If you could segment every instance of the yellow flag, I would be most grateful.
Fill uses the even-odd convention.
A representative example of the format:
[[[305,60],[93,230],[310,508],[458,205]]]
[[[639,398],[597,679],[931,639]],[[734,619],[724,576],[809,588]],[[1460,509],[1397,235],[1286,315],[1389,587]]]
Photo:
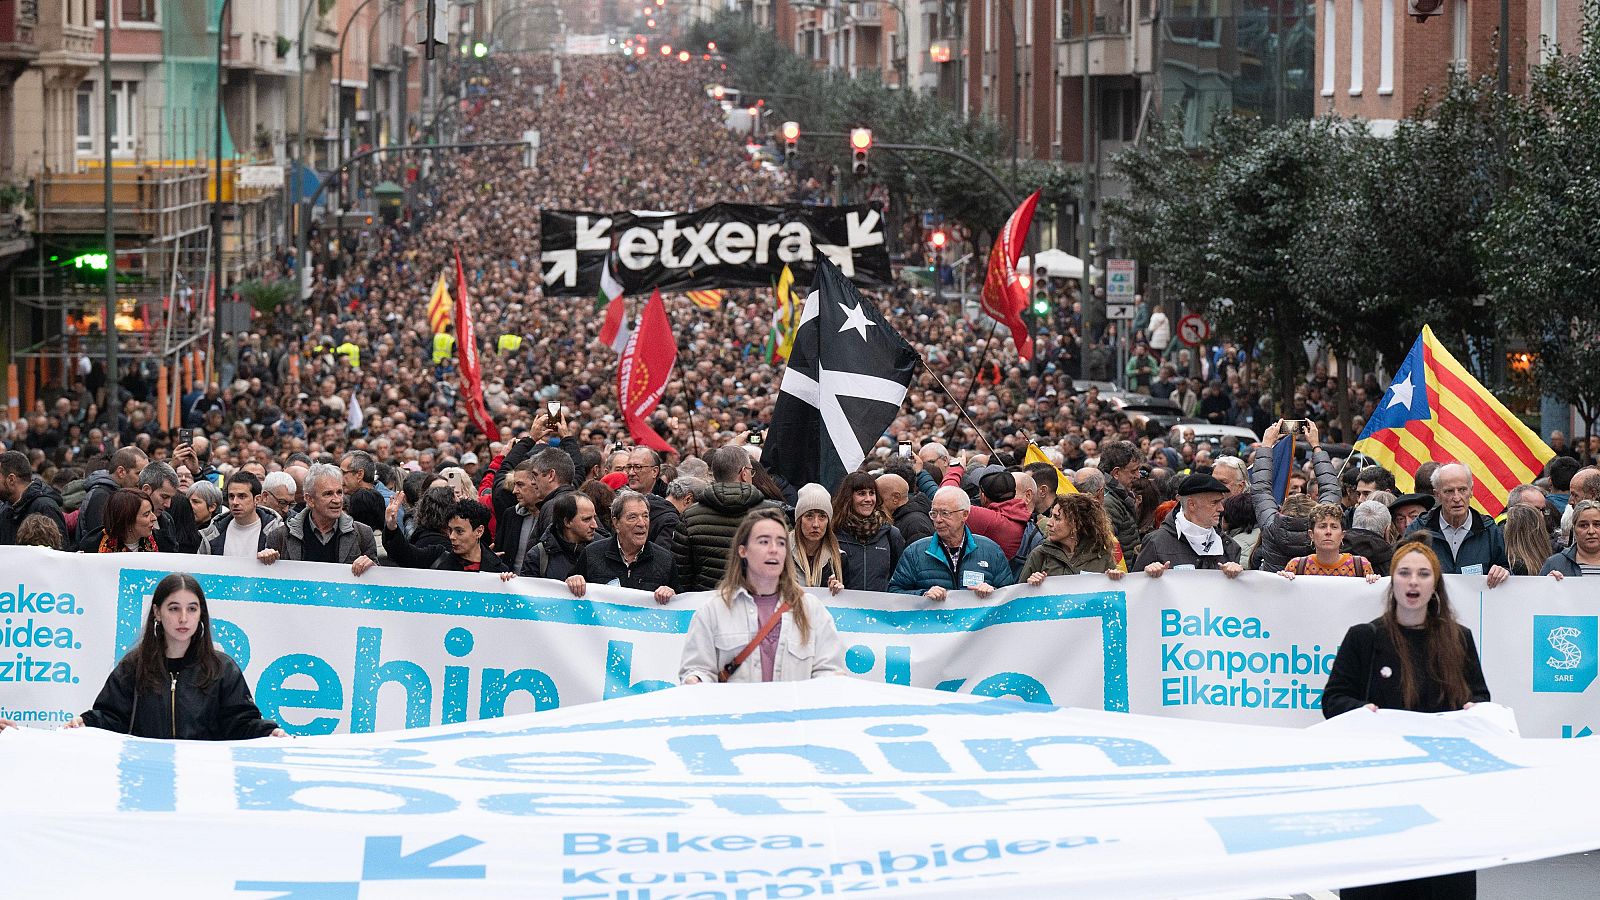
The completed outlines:
[[[804,301],[796,295],[793,288],[794,275],[786,263],[775,286],[777,302],[768,342],[769,352],[769,361],[787,360],[791,352],[798,329]]]
[[[1036,463],[1043,463],[1052,466],[1057,475],[1057,495],[1073,494],[1078,492],[1071,480],[1057,467],[1050,460],[1034,442],[1030,441],[1023,460],[1024,467]]]
[[[442,271],[434,287],[427,308],[427,314],[433,333],[437,334],[443,332],[444,326],[453,319],[453,301],[448,290],[443,272]]]

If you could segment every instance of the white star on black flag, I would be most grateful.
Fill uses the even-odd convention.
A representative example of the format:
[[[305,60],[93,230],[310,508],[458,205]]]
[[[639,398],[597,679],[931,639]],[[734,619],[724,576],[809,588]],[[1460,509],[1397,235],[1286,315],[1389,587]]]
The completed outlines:
[[[829,261],[819,257],[816,281],[806,300],[765,445],[763,461],[795,487],[816,481],[832,491],[845,475],[860,466],[866,454],[899,413],[918,358],[916,351],[886,322],[877,308]]]

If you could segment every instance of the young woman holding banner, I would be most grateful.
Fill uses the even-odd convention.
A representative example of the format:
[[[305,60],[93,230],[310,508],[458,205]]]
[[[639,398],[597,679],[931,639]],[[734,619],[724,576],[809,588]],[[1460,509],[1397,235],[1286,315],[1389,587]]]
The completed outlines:
[[[685,684],[724,681],[749,682],[800,681],[823,675],[844,674],[844,648],[827,607],[804,592],[797,579],[789,545],[789,532],[784,514],[774,508],[754,510],[743,519],[730,547],[725,571],[714,596],[698,609],[691,620],[680,667],[680,680]]]
[[[93,727],[141,737],[196,740],[235,740],[286,735],[276,723],[263,718],[236,663],[213,645],[211,620],[203,591],[193,575],[175,572],[160,580],[154,592],[139,643],[119,662],[107,680],[92,709],[68,722],[66,728]]]
[[[1322,697],[1323,714],[1328,718],[1356,710],[1399,709],[1432,713],[1463,709],[1491,699],[1472,636],[1457,620],[1446,593],[1437,556],[1426,543],[1406,543],[1395,551],[1383,614],[1378,619],[1351,627],[1342,641]],[[1391,884],[1346,888],[1339,893],[1343,900],[1469,900],[1477,895],[1474,871]]]

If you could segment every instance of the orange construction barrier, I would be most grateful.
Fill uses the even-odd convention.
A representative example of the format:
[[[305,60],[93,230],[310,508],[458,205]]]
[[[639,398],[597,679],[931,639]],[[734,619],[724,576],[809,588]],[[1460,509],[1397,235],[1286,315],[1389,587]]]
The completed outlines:
[[[163,363],[158,367],[157,390],[157,414],[158,422],[162,430],[166,431],[171,427],[170,418],[170,399],[168,395],[168,367]]]
[[[18,372],[18,366],[14,363],[8,363],[6,372],[7,378],[7,400],[6,417],[12,421],[17,421],[20,417],[20,406]]]
[[[23,369],[22,396],[22,415],[27,416],[32,410],[35,402],[38,366],[38,359],[29,358],[24,360]]]

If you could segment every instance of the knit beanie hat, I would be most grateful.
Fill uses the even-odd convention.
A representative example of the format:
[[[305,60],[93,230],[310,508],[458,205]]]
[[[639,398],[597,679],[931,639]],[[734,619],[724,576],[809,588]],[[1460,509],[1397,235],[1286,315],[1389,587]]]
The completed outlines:
[[[831,519],[832,499],[828,491],[819,484],[811,483],[803,486],[798,490],[797,500],[794,511],[794,518],[797,523],[808,511],[821,511]]]

